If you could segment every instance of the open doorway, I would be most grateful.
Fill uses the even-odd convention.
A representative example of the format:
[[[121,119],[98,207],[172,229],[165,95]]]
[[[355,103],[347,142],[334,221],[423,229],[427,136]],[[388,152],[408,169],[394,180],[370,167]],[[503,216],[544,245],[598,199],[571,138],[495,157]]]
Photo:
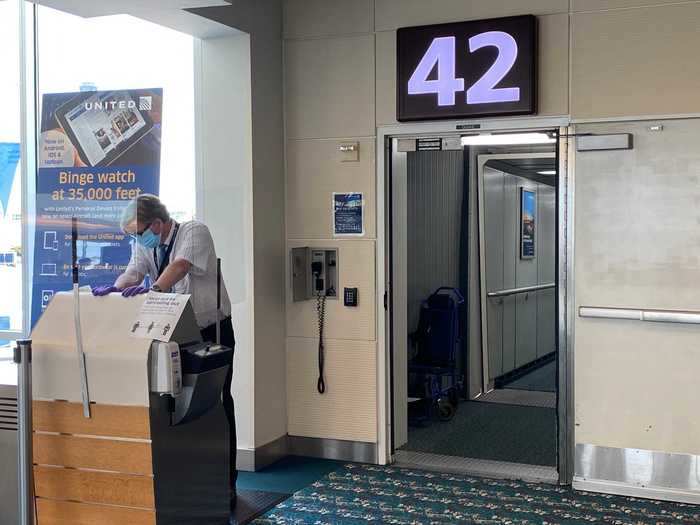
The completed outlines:
[[[390,330],[393,384],[393,440],[395,459],[401,464],[467,472],[520,477],[557,481],[558,445],[557,273],[558,197],[559,164],[557,131],[546,130],[534,133],[406,138],[393,138],[389,175],[391,299]]]

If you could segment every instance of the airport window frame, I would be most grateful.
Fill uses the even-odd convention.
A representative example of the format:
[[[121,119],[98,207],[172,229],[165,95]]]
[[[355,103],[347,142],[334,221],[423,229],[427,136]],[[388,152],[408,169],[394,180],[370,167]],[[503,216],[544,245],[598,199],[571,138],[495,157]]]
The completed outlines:
[[[19,103],[20,125],[20,164],[17,176],[21,181],[21,244],[23,252],[21,279],[22,320],[18,325],[9,329],[0,329],[0,340],[19,340],[29,337],[32,329],[31,316],[31,307],[33,283],[33,267],[32,239],[35,226],[36,156],[39,125],[38,118],[40,90],[39,75],[39,43],[37,37],[39,29],[39,6],[27,0],[4,0],[16,3],[19,15],[14,21],[18,28],[18,46],[12,48],[11,52],[19,52],[19,70],[10,74],[19,75],[20,96],[18,101],[12,101],[8,103]],[[200,94],[195,79],[194,92],[194,140],[192,145],[194,149],[193,184],[195,193],[193,213],[193,218],[201,219],[201,198],[203,185],[199,155],[199,142],[197,121],[200,117],[198,110]],[[193,68],[195,75],[199,71],[201,58],[197,52],[199,41],[198,37],[194,37]]]
[[[31,226],[31,212],[29,196],[33,190],[35,166],[35,116],[36,108],[35,85],[36,78],[35,61],[36,57],[34,41],[35,33],[35,19],[36,5],[24,0],[5,0],[17,4],[18,15],[15,21],[18,28],[18,40],[16,50],[19,54],[19,70],[15,72],[19,79],[19,100],[10,102],[18,102],[20,119],[20,148],[19,175],[21,182],[20,198],[21,202],[21,242],[23,255],[21,279],[22,319],[19,329],[0,330],[0,339],[11,340],[23,339],[29,333],[28,310],[31,289],[29,261],[25,248],[29,245],[29,234]]]

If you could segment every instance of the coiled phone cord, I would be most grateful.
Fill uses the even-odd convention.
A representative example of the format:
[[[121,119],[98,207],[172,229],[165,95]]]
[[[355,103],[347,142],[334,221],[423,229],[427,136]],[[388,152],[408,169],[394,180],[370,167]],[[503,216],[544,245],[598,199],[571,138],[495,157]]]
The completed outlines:
[[[325,394],[326,387],[324,377],[324,338],[323,338],[325,319],[325,311],[326,297],[324,293],[318,290],[317,295],[317,309],[318,319],[319,335],[318,358],[319,375],[317,385],[318,392],[321,394]]]

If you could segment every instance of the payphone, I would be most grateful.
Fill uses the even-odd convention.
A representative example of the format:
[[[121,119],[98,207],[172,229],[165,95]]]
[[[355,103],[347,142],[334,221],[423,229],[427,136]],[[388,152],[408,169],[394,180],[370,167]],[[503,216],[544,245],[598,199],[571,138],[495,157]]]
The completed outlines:
[[[337,248],[326,249],[320,248],[301,247],[292,249],[292,275],[293,297],[294,302],[310,300],[320,296],[329,299],[338,299],[338,252]]]
[[[338,248],[327,249],[321,248],[300,247],[292,249],[292,276],[293,302],[300,302],[315,299],[318,319],[318,331],[319,335],[318,352],[318,365],[319,373],[317,388],[319,394],[324,394],[326,390],[324,374],[324,364],[325,358],[324,341],[325,308],[327,299],[337,300],[339,283],[338,276]]]

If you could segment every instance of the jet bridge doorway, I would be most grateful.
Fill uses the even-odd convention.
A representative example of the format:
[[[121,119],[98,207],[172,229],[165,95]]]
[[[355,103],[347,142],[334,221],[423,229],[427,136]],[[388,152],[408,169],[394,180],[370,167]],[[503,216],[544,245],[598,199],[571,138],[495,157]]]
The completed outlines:
[[[566,213],[567,191],[566,154],[568,143],[564,127],[507,133],[493,144],[483,135],[453,133],[386,136],[384,189],[386,206],[387,333],[390,423],[388,437],[396,464],[447,471],[555,482],[569,482],[569,423],[568,366],[566,356]],[[430,338],[431,298],[440,288],[455,299],[457,336],[440,339],[455,349],[450,372],[430,381],[431,386],[414,377],[422,365],[433,366],[429,359],[421,363],[420,348]],[[500,252],[502,274],[504,245],[515,254],[531,276],[500,283],[486,268],[499,265],[487,260],[487,251]],[[518,345],[503,360],[503,335],[503,311],[519,312],[522,322],[512,328],[527,341],[518,358],[513,355]],[[534,421],[547,431],[547,444],[533,455],[528,444],[516,450]],[[505,241],[503,221],[495,225],[493,191],[498,185],[509,205],[502,210],[513,230]],[[548,390],[503,388],[538,369]],[[522,254],[522,225],[528,223],[533,238],[541,236],[542,252],[537,240]],[[486,236],[499,228],[502,247],[493,247]],[[522,213],[528,203],[535,216],[523,221]],[[542,143],[518,143],[536,136],[544,138]],[[539,337],[537,315],[541,313],[543,321]],[[547,258],[541,271],[535,261]],[[506,302],[521,302],[521,306],[506,306]],[[452,299],[440,299],[437,303],[450,304]],[[508,178],[508,196],[504,194]]]

